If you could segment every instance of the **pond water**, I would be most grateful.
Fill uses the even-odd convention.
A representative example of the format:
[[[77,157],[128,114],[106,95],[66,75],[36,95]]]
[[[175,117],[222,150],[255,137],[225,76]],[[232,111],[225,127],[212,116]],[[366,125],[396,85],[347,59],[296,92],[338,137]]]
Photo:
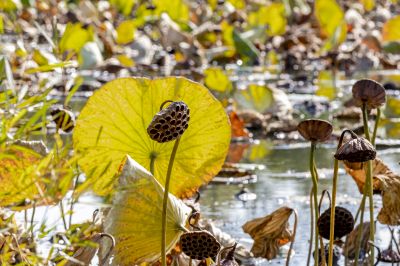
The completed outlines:
[[[221,185],[213,184],[209,185],[201,191],[201,212],[203,216],[212,219],[216,225],[230,234],[241,243],[251,248],[252,240],[249,235],[243,232],[241,227],[246,221],[269,214],[281,206],[287,206],[296,209],[299,215],[299,224],[294,248],[296,253],[291,260],[292,265],[305,265],[307,258],[310,222],[309,199],[308,195],[312,185],[311,179],[308,175],[308,163],[309,149],[303,145],[297,148],[289,145],[279,145],[270,148],[268,155],[257,160],[257,163],[265,165],[265,169],[258,172],[258,183],[245,185],[249,190],[257,195],[256,200],[244,203],[235,198],[235,194],[242,188],[238,185]],[[361,200],[361,196],[355,183],[342,169],[338,182],[337,204],[347,208],[355,215]],[[320,184],[320,192],[324,189],[331,190],[332,176],[331,172],[326,170],[328,168],[332,169],[334,149],[333,145],[319,145],[316,155],[316,161],[318,168],[322,170]],[[400,172],[400,149],[387,149],[378,151],[378,156],[382,158],[394,172]],[[387,228],[377,225],[377,245],[386,248],[389,240],[389,232]],[[271,261],[261,260],[257,261],[257,265],[284,265],[286,254],[281,257]],[[375,216],[381,207],[381,196],[375,196]],[[321,210],[325,210],[328,204],[327,199]],[[370,216],[364,215],[364,221],[368,220]],[[249,162],[249,158],[243,158],[243,162]],[[340,264],[344,263],[343,256]],[[293,219],[289,224],[293,225]]]

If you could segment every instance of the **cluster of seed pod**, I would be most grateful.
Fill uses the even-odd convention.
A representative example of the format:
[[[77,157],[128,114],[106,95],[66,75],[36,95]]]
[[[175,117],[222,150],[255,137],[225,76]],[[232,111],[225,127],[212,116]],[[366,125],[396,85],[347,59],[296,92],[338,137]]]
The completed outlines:
[[[334,236],[335,239],[339,239],[350,233],[353,230],[355,221],[350,211],[342,207],[336,206],[335,209],[335,213]],[[318,225],[319,233],[323,238],[328,239],[330,238],[330,226],[331,208],[329,208],[319,217],[318,221]]]
[[[147,129],[150,138],[160,143],[162,143],[174,140],[181,136],[188,127],[188,123],[190,119],[190,111],[187,105],[183,102],[172,102],[169,106],[163,109],[154,116],[150,124]]]
[[[212,258],[216,257],[220,249],[220,245],[213,235],[206,231],[194,231],[192,232],[184,233],[180,239],[182,250],[186,255],[193,259],[202,260],[208,258]]]

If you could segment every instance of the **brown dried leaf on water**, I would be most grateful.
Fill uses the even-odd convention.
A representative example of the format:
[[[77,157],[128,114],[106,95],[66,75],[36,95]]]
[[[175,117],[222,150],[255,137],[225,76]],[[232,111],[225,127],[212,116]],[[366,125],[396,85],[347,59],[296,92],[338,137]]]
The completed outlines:
[[[382,200],[383,206],[378,216],[378,221],[383,224],[394,225],[400,225],[400,176],[392,172],[390,168],[380,159],[376,158],[372,163],[374,184],[374,191],[378,191],[381,192],[383,201]],[[347,173],[353,177],[359,189],[360,193],[362,193],[363,188],[366,178],[365,167],[366,165],[362,163],[351,163],[344,161],[344,165]]]
[[[348,235],[343,249],[343,254],[349,258],[353,259],[354,257],[355,259],[355,254],[357,243],[357,238],[360,225],[358,225],[358,226],[354,228],[352,232]],[[370,252],[369,251],[370,249],[370,245],[368,244],[370,233],[370,223],[366,221],[363,225],[361,235],[360,253],[358,254]]]
[[[243,119],[239,117],[237,113],[233,111],[229,113],[229,118],[231,123],[232,137],[245,137],[245,138],[249,137],[249,133],[247,129],[245,127],[245,123]]]
[[[254,219],[246,223],[242,227],[244,232],[248,233],[254,240],[254,243],[251,250],[255,257],[261,257],[269,259],[269,260],[275,258],[278,252],[280,247],[290,242],[293,238],[293,233],[289,229],[289,225],[288,220],[290,216],[293,212],[293,209],[284,206],[276,210],[272,213],[264,217]]]
[[[106,237],[109,238],[112,243],[107,254],[103,257],[101,262],[100,265],[102,265],[107,261],[112,250],[115,245],[115,241],[113,237],[111,235],[102,233],[96,233],[88,239],[93,245],[89,245],[81,247],[75,252],[71,259],[69,259],[65,266],[82,265],[89,265],[98,250],[100,242],[102,241],[102,239]]]

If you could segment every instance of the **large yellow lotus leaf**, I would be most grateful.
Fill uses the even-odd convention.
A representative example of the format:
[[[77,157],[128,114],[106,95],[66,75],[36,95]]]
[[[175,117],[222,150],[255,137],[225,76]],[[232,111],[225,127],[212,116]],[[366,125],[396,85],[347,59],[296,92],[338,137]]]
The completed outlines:
[[[397,16],[387,21],[384,25],[382,31],[382,36],[384,41],[399,41],[400,39],[400,15]]]
[[[0,148],[0,181],[1,185],[0,196],[0,206],[8,206],[16,204],[23,203],[25,199],[32,200],[39,194],[38,188],[39,188],[38,182],[39,178],[37,175],[36,170],[43,156],[31,149],[16,145],[12,145],[5,148]]]
[[[272,90],[266,86],[262,86],[254,84],[250,84],[245,90],[242,90],[235,94],[235,97],[240,105],[248,109],[254,109],[260,112],[264,112],[272,106],[274,102],[274,98]]]
[[[160,143],[151,140],[146,130],[153,117],[159,110],[161,104],[166,100],[181,101],[185,102],[190,109],[190,119],[189,126],[181,138],[172,172],[170,187],[170,192],[179,197],[185,197],[190,195],[200,186],[211,180],[220,171],[229,147],[231,130],[228,118],[221,104],[211,94],[207,89],[199,84],[184,78],[172,77],[151,80],[144,78],[122,78],[109,82],[96,92],[88,101],[78,118],[73,137],[75,151],[84,153],[79,163],[87,175],[89,183],[94,183],[94,191],[99,194],[104,195],[110,192],[113,186],[115,173],[121,160],[128,154],[147,169],[150,169],[151,158],[154,158],[154,176],[161,184],[165,184],[165,178],[170,157],[174,142]]]
[[[116,245],[114,250],[115,256],[115,265],[136,265],[145,262],[153,262],[159,258],[161,254],[161,228],[162,214],[163,188],[149,172],[127,155],[127,158],[119,179],[120,186],[118,191],[115,195],[111,209],[107,215],[104,224],[105,231],[115,237],[116,241]],[[185,230],[186,222],[192,210],[170,193],[167,208],[167,218],[166,235],[167,251],[170,251],[176,244],[180,236]]]
[[[221,92],[228,92],[232,90],[232,84],[228,77],[224,72],[222,69],[215,67],[210,67],[204,71],[205,78],[204,81],[205,85],[210,89]]]

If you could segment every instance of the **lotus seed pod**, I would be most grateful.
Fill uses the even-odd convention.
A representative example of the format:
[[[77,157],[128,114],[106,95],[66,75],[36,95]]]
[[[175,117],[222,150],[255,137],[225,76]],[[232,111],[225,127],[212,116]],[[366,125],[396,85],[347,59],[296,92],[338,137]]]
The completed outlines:
[[[372,109],[377,108],[383,105],[386,101],[386,93],[384,87],[379,83],[375,81],[368,79],[363,79],[358,81],[354,84],[352,89],[353,97],[355,103],[358,107],[362,107],[364,103],[366,104],[368,109]]]
[[[169,106],[163,109],[154,116],[150,124],[147,129],[147,131],[151,139],[156,141],[162,143],[174,140],[181,136],[188,127],[188,123],[190,119],[190,111],[187,105],[183,102],[172,102]]]
[[[353,230],[354,226],[354,219],[350,211],[342,207],[337,206],[335,209],[335,215],[334,238],[339,239],[348,234]],[[329,240],[330,236],[330,221],[331,207],[322,214],[318,220],[318,224],[319,234],[324,238]]]
[[[370,160],[374,160],[376,156],[376,151],[372,144],[366,139],[361,137],[357,137],[352,139],[340,147],[335,154],[334,157],[339,160],[344,160],[350,162],[365,162]]]
[[[389,248],[390,249],[383,250],[378,258],[378,260],[382,262],[393,263],[399,263],[400,261],[400,256],[398,252],[394,250]]]
[[[185,233],[181,236],[180,241],[183,253],[184,253],[192,259],[201,260],[208,258],[212,258],[216,257],[220,249],[220,245],[213,235],[206,231],[196,231]]]
[[[57,129],[60,129],[67,133],[72,131],[75,126],[75,119],[74,114],[70,111],[60,107],[57,107],[50,111],[52,118],[52,119],[56,124],[57,125]]]
[[[300,134],[307,140],[310,141],[314,141],[323,142],[329,139],[332,133],[333,128],[331,124],[331,123],[328,122],[324,120],[316,119],[310,119],[302,121],[298,124],[297,129]]]

